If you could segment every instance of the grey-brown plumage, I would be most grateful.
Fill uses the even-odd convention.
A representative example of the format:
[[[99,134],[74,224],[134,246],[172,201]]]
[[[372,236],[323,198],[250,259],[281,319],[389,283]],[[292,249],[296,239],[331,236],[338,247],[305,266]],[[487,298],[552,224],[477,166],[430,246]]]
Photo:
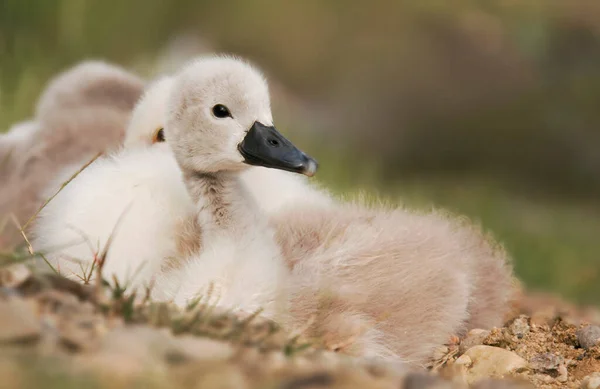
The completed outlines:
[[[100,152],[119,145],[122,141],[132,108],[143,92],[144,83],[140,78],[119,67],[99,61],[85,61],[65,71],[52,80],[40,97],[34,118],[30,123],[36,127],[35,131],[8,139],[0,139],[0,169],[2,184],[0,188],[0,222],[13,215],[23,224],[34,213],[44,200],[42,193],[57,173],[72,164],[83,164],[85,160]],[[22,241],[19,231],[10,222],[0,234],[0,249],[10,249]],[[22,129],[16,127],[14,134],[18,134]]]
[[[272,221],[285,257],[292,269],[292,295],[290,323],[295,326],[313,320],[306,334],[323,342],[325,347],[349,354],[401,361],[418,365],[426,363],[435,347],[447,343],[451,335],[462,335],[470,328],[488,328],[501,325],[509,306],[512,288],[511,266],[504,251],[468,222],[439,212],[419,213],[407,210],[348,203],[334,206],[303,206],[299,204],[285,212],[280,212]]]

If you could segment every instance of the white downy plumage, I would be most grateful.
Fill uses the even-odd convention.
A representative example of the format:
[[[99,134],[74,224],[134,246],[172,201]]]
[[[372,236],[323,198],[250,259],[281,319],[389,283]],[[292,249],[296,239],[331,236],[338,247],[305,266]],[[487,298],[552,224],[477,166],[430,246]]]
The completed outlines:
[[[172,89],[165,135],[183,172],[184,180],[195,205],[200,245],[196,254],[192,255],[157,279],[156,292],[162,294],[159,298],[172,299],[179,305],[183,305],[203,294],[211,292],[216,305],[225,308],[250,313],[260,308],[267,317],[276,317],[285,312],[286,290],[288,270],[274,239],[274,232],[268,225],[268,219],[248,190],[241,175],[253,168],[246,163],[240,148],[255,122],[265,126],[272,126],[268,89],[262,75],[245,63],[232,59],[217,57],[196,60],[180,72]],[[298,150],[289,143],[289,150]]]
[[[88,273],[93,263],[95,254],[100,255],[110,241],[103,276],[109,279],[115,274],[121,283],[129,283],[132,287],[147,284],[160,267],[164,259],[177,254],[175,238],[177,227],[191,210],[192,205],[183,184],[180,171],[167,144],[157,142],[162,125],[165,102],[171,82],[170,78],[164,78],[151,85],[134,110],[127,133],[125,148],[98,159],[74,179],[44,208],[35,224],[33,245],[36,251],[46,252],[48,257],[65,276],[72,278]],[[72,173],[73,168],[69,168],[49,187],[51,192]],[[142,142],[138,140],[139,133],[149,133],[148,141]]]

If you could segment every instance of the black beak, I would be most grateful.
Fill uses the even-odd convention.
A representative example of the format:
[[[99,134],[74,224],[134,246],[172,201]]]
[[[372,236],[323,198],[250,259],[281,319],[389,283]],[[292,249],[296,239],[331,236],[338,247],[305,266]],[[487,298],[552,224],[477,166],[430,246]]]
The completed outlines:
[[[259,122],[255,122],[246,135],[242,142],[238,145],[238,149],[245,159],[245,163],[252,165],[278,169],[304,174],[310,177],[315,174],[318,166],[317,161],[312,158],[301,151],[288,140],[273,127],[264,125]]]

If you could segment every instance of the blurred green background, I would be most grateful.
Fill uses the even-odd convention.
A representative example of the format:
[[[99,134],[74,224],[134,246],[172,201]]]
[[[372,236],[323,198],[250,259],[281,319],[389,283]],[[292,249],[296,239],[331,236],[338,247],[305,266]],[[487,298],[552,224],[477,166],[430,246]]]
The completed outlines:
[[[468,215],[494,233],[514,256],[517,274],[530,288],[553,291],[577,302],[600,304],[600,0],[530,0],[448,1],[353,0],[285,2],[234,0],[207,1],[197,0],[0,0],[0,131],[32,114],[37,97],[51,76],[84,58],[99,58],[117,62],[147,77],[172,68],[180,59],[208,51],[230,52],[245,56],[263,68],[273,82],[275,114],[280,127],[321,161],[320,181],[337,192],[346,193],[361,189],[413,207],[444,207]]]

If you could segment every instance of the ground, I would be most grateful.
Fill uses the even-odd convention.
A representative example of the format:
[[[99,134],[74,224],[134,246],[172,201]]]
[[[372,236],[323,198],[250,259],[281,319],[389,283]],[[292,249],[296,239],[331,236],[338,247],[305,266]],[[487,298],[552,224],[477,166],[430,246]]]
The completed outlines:
[[[118,286],[83,285],[54,274],[37,274],[21,263],[0,268],[0,374],[3,388],[76,388],[80,387],[103,388],[296,388],[463,388],[470,384],[475,388],[594,388],[594,372],[600,372],[600,350],[593,324],[600,324],[600,312],[595,309],[584,310],[545,296],[524,295],[516,304],[504,327],[491,330],[473,330],[463,339],[455,338],[437,350],[428,369],[410,369],[361,361],[315,348],[302,339],[302,334],[289,334],[259,315],[240,317],[207,305],[201,300],[184,310],[162,303],[153,303],[139,296],[136,301]]]

